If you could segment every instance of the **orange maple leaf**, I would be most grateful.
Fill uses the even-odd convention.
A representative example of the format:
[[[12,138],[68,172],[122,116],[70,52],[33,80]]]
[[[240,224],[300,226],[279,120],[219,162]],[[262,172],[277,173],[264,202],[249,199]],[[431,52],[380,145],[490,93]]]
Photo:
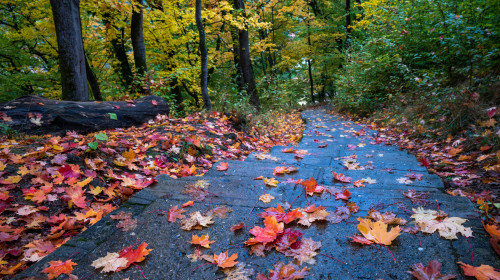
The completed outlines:
[[[464,271],[465,276],[473,276],[477,278],[475,279],[482,280],[493,280],[500,279],[500,272],[495,271],[495,268],[492,267],[488,265],[482,265],[478,267],[476,267],[466,264],[462,262],[456,262],[459,263]]]
[[[234,260],[236,260],[238,256],[238,254],[236,253],[232,254],[229,258],[227,250],[226,252],[221,253],[218,255],[214,254],[214,258],[215,264],[222,268],[227,268],[235,266],[238,262]]]
[[[228,168],[228,163],[226,162],[221,162],[219,166],[217,166],[217,170],[220,171],[226,171]]]
[[[254,235],[256,238],[251,238],[244,243],[250,245],[261,243],[265,244],[273,241],[277,238],[278,234],[282,233],[284,229],[284,224],[281,222],[278,223],[275,216],[267,216],[264,220],[265,227],[263,228],[256,226],[250,230],[250,233]]]
[[[192,235],[192,240],[190,243],[194,245],[199,245],[205,248],[210,248],[210,244],[214,243],[216,241],[210,241],[209,239],[209,235],[207,234],[205,235],[201,235],[203,236],[199,237],[196,235]]]
[[[373,222],[369,219],[358,218],[359,223],[358,226],[358,230],[362,233],[365,238],[375,243],[380,244],[387,245],[391,245],[392,240],[399,236],[401,230],[400,230],[399,226],[393,227],[388,233],[387,229],[388,225],[380,221]]]
[[[63,262],[59,260],[57,261],[51,261],[49,262],[50,266],[41,271],[47,274],[48,274],[48,279],[52,279],[56,278],[62,274],[67,274],[69,275],[73,270],[73,266],[78,265],[70,260],[72,259]]]

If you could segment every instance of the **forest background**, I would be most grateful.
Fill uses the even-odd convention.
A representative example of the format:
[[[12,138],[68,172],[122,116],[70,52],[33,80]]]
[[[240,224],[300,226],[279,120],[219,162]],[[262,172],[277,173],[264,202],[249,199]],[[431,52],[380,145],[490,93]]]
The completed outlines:
[[[204,87],[200,81],[203,57],[203,39],[206,35],[208,95],[215,110],[229,112],[236,110],[245,116],[259,109],[297,108],[300,104],[330,100],[341,110],[363,117],[377,113],[382,116],[392,115],[390,122],[413,122],[424,133],[433,128],[447,126],[442,138],[491,118],[484,111],[500,103],[499,60],[500,2],[492,0],[455,1],[447,0],[425,0],[405,1],[383,0],[354,1],[346,0],[258,0],[254,1],[170,0],[106,0],[92,1],[72,1],[78,5],[91,99],[127,100],[150,94],[164,97],[169,103],[174,115],[180,116],[200,110],[207,103],[202,94]],[[0,8],[0,101],[6,101],[29,94],[62,99],[58,52],[58,45],[50,0],[23,1],[15,0],[1,0]],[[483,134],[490,140],[496,139],[495,123],[485,123]],[[143,36],[144,49],[136,48],[137,36]],[[197,4],[202,23],[196,21]],[[250,79],[243,68],[251,71]]]

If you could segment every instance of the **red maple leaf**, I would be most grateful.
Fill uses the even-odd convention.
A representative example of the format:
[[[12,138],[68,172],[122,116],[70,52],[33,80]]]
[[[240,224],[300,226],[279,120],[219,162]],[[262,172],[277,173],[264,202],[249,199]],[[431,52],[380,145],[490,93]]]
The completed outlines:
[[[144,260],[146,255],[148,255],[151,250],[152,252],[152,249],[146,249],[146,248],[148,244],[144,242],[143,243],[139,245],[137,249],[133,249],[132,246],[127,247],[123,249],[119,252],[119,256],[128,260],[127,266],[118,268],[117,271],[119,271],[129,267],[132,263],[140,262]]]
[[[351,196],[351,192],[347,189],[343,192],[341,192],[335,193],[335,196],[336,200],[340,199],[345,200],[349,200],[350,196]]]
[[[65,179],[75,178],[79,178],[80,177],[80,173],[79,166],[71,164],[67,165],[64,165],[58,169],[58,172],[65,177]]]

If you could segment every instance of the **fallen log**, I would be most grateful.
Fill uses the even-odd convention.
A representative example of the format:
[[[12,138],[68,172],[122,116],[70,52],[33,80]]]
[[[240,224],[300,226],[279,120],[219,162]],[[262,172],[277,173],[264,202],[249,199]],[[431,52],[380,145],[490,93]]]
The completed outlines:
[[[42,135],[46,134],[59,135],[64,135],[69,131],[75,131],[81,134],[108,129],[119,128],[123,128],[140,125],[155,117],[159,114],[169,114],[169,107],[167,103],[163,98],[156,96],[149,96],[132,101],[116,102],[103,102],[91,101],[85,102],[53,100],[38,96],[25,96],[6,103],[0,103],[0,123],[6,124],[11,129],[21,133],[32,135]]]

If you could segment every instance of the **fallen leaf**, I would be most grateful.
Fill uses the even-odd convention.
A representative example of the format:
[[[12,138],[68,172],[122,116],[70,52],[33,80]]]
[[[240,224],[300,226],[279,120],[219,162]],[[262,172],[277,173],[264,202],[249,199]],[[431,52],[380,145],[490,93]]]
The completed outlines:
[[[221,162],[219,166],[217,166],[217,170],[220,171],[226,171],[228,168],[228,163],[226,162]]]
[[[441,274],[441,268],[442,264],[436,260],[431,260],[426,267],[421,263],[413,264],[411,267],[412,271],[406,271],[419,280],[442,280],[455,279],[457,276],[449,274],[445,275]]]
[[[240,229],[244,228],[245,224],[246,223],[242,222],[240,223],[235,225],[230,228],[231,232],[233,232]]]
[[[360,232],[362,233],[365,238],[377,244],[390,245],[395,238],[400,235],[400,230],[399,226],[394,227],[388,232],[387,229],[388,225],[380,221],[372,222],[371,220],[367,219],[358,218],[359,223],[357,227]]]
[[[113,253],[107,252],[107,256],[96,259],[98,260],[93,261],[91,265],[95,268],[98,269],[102,267],[103,268],[101,272],[104,273],[110,272],[114,272],[118,270],[118,268],[123,267],[127,265],[128,261],[127,259],[122,257],[117,253]]]
[[[182,208],[184,208],[188,207],[193,206],[194,201],[190,200],[192,201],[185,202],[187,203],[182,204]]]
[[[438,230],[441,237],[448,239],[457,239],[457,233],[461,233],[463,235],[467,237],[472,237],[472,232],[471,228],[462,226],[467,220],[457,217],[448,217],[442,218],[437,211],[424,209],[421,207],[418,208],[413,210],[414,214],[410,217],[416,220],[415,221],[419,227],[422,232],[431,234]]]
[[[264,181],[265,185],[271,187],[277,187],[277,184],[280,182],[274,178],[265,178]]]
[[[342,183],[350,183],[352,182],[352,178],[351,177],[347,177],[340,173],[337,173],[333,171],[331,172],[334,177],[334,179]]]
[[[65,261],[64,262],[60,260],[56,261],[50,261],[49,264],[50,266],[41,271],[44,273],[46,273],[49,279],[53,279],[63,274],[68,274],[68,275],[74,270],[73,266],[78,265],[75,263],[71,261],[73,260],[70,259]]]
[[[482,265],[478,267],[476,267],[466,264],[462,262],[456,262],[459,263],[464,271],[465,276],[473,276],[477,278],[475,279],[482,280],[496,280],[500,279],[500,272],[496,271],[495,268],[492,267],[488,265]]]
[[[190,214],[190,217],[186,219],[181,220],[182,229],[187,230],[198,229],[202,229],[202,228],[214,223],[214,221],[212,221],[213,216],[204,216],[198,211],[195,212]]]
[[[226,252],[221,253],[218,255],[214,254],[214,256],[213,257],[216,265],[222,268],[227,268],[235,266],[238,262],[234,260],[236,260],[238,256],[238,254],[236,253],[232,254],[229,258],[227,250]]]
[[[209,235],[207,234],[205,235],[201,235],[201,237],[199,237],[196,235],[192,235],[192,240],[190,243],[194,245],[199,245],[205,248],[210,248],[210,244],[214,243],[216,241],[210,241],[209,239]]]
[[[308,274],[309,268],[305,267],[301,269],[297,266],[292,263],[285,265],[281,262],[274,265],[274,270],[269,270],[269,276],[267,277],[263,274],[259,274],[256,279],[259,280],[287,280],[304,279]]]
[[[187,211],[183,209],[179,209],[177,205],[174,205],[167,213],[168,221],[171,222],[175,222],[177,218],[178,219],[182,219],[186,217],[182,214]]]
[[[259,200],[267,204],[268,203],[270,203],[272,199],[275,199],[275,197],[269,194],[263,194],[265,195],[261,195],[259,198]]]

